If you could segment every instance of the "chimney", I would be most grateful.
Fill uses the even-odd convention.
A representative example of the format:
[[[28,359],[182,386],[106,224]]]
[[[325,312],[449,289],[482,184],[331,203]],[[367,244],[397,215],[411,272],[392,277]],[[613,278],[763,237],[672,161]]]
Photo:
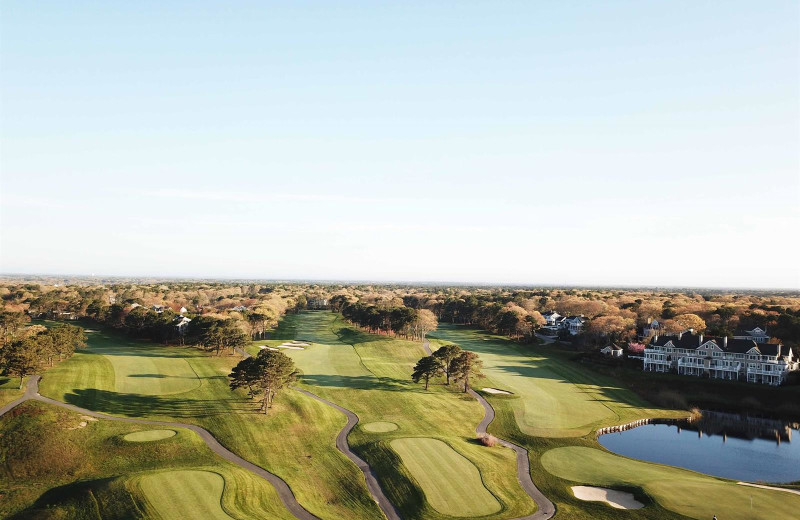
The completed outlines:
[[[679,341],[682,337],[683,332],[679,332],[678,335],[678,336]]]
[[[728,337],[726,336],[725,335],[723,342],[724,348],[727,348],[728,341]]]
[[[704,335],[702,332],[699,336],[699,345],[702,345],[703,343]]]

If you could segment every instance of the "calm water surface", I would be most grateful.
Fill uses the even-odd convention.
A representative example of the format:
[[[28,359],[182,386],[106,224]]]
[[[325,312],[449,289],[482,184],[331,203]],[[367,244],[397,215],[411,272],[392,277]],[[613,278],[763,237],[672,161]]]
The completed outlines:
[[[782,483],[800,481],[800,431],[793,425],[784,424],[777,428],[734,432],[734,436],[720,428],[712,428],[713,434],[696,425],[650,424],[630,429],[623,432],[601,435],[597,440],[610,451],[632,458],[681,467],[711,475],[745,481]],[[781,437],[781,443],[777,442],[777,437]]]

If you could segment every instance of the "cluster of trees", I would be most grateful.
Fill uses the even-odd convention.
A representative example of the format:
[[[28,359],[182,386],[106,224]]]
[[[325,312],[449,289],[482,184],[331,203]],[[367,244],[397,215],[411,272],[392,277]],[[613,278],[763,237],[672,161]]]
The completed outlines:
[[[504,298],[499,295],[481,294],[469,294],[465,296],[449,296],[444,301],[426,302],[440,320],[469,325],[476,325],[490,331],[523,341],[532,341],[536,331],[545,324],[545,320],[536,307],[536,301],[529,299],[516,300]],[[408,297],[409,302],[419,302],[419,297]]]
[[[248,343],[249,339],[247,335],[236,320],[229,318],[223,319],[207,316],[200,316],[195,318],[189,323],[186,340],[189,344],[202,346],[206,350],[215,352],[218,356],[228,349],[232,355],[237,347],[242,347]]]
[[[423,340],[427,333],[437,328],[438,322],[432,311],[425,309],[415,309],[403,305],[395,306],[381,306],[358,302],[339,306],[344,317],[353,323],[374,333],[397,335],[412,339]]]
[[[20,389],[25,377],[70,357],[76,350],[86,346],[86,336],[82,328],[67,324],[59,325],[49,328],[40,325],[26,326],[27,318],[20,313],[10,312],[0,312],[0,324],[2,328],[2,341],[0,345],[0,374],[20,378]]]
[[[481,372],[482,362],[476,353],[463,350],[457,345],[453,344],[443,346],[436,351],[432,355],[423,357],[416,363],[412,375],[412,380],[416,383],[424,381],[426,391],[429,387],[429,383],[431,379],[441,375],[445,375],[445,385],[449,385],[451,381],[463,383],[463,392],[467,392],[472,378],[484,377]]]
[[[300,374],[296,368],[292,359],[280,352],[264,349],[259,352],[257,356],[245,358],[235,366],[229,376],[231,389],[246,388],[250,397],[255,399],[260,397],[260,410],[267,414],[278,392],[295,381]]]

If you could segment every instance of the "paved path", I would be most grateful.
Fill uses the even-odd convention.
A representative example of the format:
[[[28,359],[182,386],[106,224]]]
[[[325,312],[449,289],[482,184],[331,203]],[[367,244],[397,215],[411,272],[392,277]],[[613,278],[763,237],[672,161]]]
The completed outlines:
[[[401,520],[399,513],[392,503],[388,500],[378,482],[375,473],[370,466],[350,449],[347,439],[349,434],[359,421],[358,416],[353,412],[332,402],[318,396],[308,391],[295,387],[291,387],[295,390],[327,405],[343,413],[348,419],[347,423],[337,436],[336,443],[337,449],[350,459],[363,472],[369,493],[389,520]],[[251,357],[249,353],[240,348],[236,347],[236,352],[246,358]]]
[[[130,423],[188,429],[198,434],[213,452],[230,462],[250,471],[270,482],[275,488],[280,499],[286,508],[297,518],[301,520],[321,520],[303,508],[297,501],[288,485],[282,479],[260,467],[255,465],[231,452],[219,443],[207,430],[195,425],[183,423],[127,418],[108,415],[65,403],[42,396],[38,392],[38,384],[40,376],[36,375],[29,378],[24,396],[0,408],[0,416],[27,400],[35,400],[68,409],[89,416],[101,419]]]
[[[401,520],[399,513],[383,492],[377,480],[375,473],[368,464],[350,449],[347,439],[348,435],[358,422],[359,420],[356,414],[351,411],[300,388],[294,387],[295,390],[330,406],[343,413],[347,416],[348,421],[346,425],[339,433],[336,440],[337,449],[344,454],[361,469],[364,475],[369,492],[388,520]]]
[[[535,486],[530,475],[530,465],[528,451],[524,448],[513,443],[498,438],[499,444],[516,452],[517,466],[517,477],[521,486],[537,505],[537,512],[514,520],[547,520],[554,516],[555,510],[553,503]],[[475,398],[483,407],[485,413],[484,417],[475,430],[477,434],[486,434],[488,425],[494,420],[495,411],[486,399],[470,388],[468,394]],[[429,341],[425,339],[422,346],[428,355],[432,354]]]

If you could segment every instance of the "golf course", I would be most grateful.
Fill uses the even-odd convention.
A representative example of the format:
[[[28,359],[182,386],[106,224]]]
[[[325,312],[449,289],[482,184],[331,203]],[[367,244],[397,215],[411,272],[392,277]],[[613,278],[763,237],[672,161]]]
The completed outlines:
[[[47,518],[42,511],[66,512],[67,518],[89,518],[98,507],[102,517],[195,518],[385,518],[419,519],[478,518],[493,520],[531,518],[538,508],[517,478],[517,453],[501,444],[488,448],[477,441],[475,432],[486,411],[474,397],[436,377],[427,389],[410,381],[413,366],[426,352],[421,343],[364,332],[330,311],[306,311],[285,316],[267,340],[252,341],[244,350],[253,356],[265,348],[282,350],[303,374],[295,386],[279,394],[272,410],[265,416],[243,391],[230,391],[227,374],[242,357],[237,353],[216,355],[188,346],[164,346],[103,330],[88,332],[88,347],[43,373],[35,398],[8,411],[0,420],[0,451],[8,462],[0,480],[3,497],[0,515],[15,518]],[[473,380],[473,386],[487,399],[496,414],[487,431],[527,449],[532,481],[555,506],[556,518],[698,518],[768,519],[776,514],[787,518],[800,507],[800,495],[756,488],[686,470],[629,459],[608,452],[595,441],[595,429],[648,417],[679,417],[686,411],[657,409],[628,390],[570,360],[565,353],[544,345],[522,345],[478,329],[444,324],[429,335],[431,350],[452,342],[481,356],[485,378]],[[572,486],[596,486],[630,494],[641,509],[619,510],[602,501],[578,500]],[[3,405],[23,395],[17,380],[6,379],[0,388]],[[299,510],[294,515],[287,507],[286,492]],[[43,431],[48,442],[35,442]]]
[[[702,520],[716,515],[721,519],[749,519],[792,518],[800,508],[800,495],[774,490],[756,489],[739,485],[734,481],[709,476],[682,469],[630,459],[608,452],[596,442],[593,432],[600,426],[617,425],[648,417],[677,417],[685,415],[685,411],[657,409],[606,377],[592,372],[569,360],[569,356],[549,346],[523,346],[502,337],[469,327],[440,324],[439,330],[430,334],[432,349],[441,344],[454,343],[480,354],[486,379],[479,383],[483,386],[510,391],[513,395],[502,395],[486,392],[485,397],[497,411],[497,417],[488,430],[498,437],[512,440],[529,450],[533,480],[547,496],[555,502],[559,516],[582,519],[617,518],[623,515],[639,518],[662,518],[687,517]],[[571,490],[572,485],[602,486],[631,492],[647,506],[622,513],[603,503],[577,500]],[[531,423],[531,416],[540,418]]]

